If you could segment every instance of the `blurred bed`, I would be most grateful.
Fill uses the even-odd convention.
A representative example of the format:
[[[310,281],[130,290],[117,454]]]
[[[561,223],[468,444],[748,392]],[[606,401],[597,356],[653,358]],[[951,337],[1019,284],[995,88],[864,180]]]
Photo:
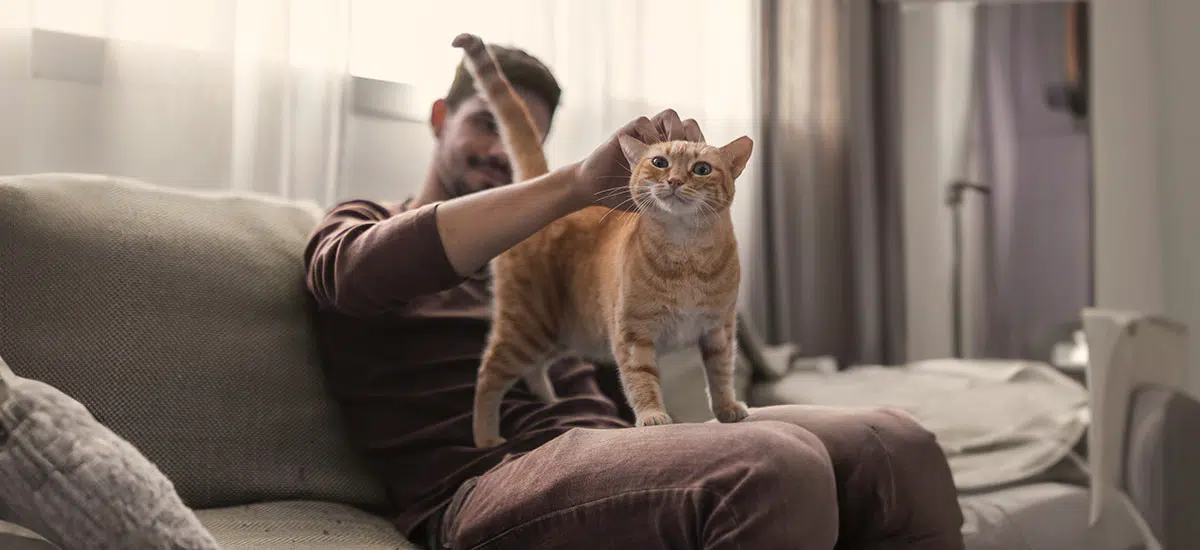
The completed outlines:
[[[1129,382],[1126,372],[1172,372],[1172,365],[1186,365],[1185,354],[1173,349],[1187,346],[1181,327],[1144,316],[1090,310],[1084,318],[1093,355],[1089,369],[1090,389],[1045,363],[1021,361],[939,360],[890,367],[861,366],[839,371],[825,362],[800,360],[790,348],[766,348],[745,337],[740,343],[744,362],[740,384],[751,406],[797,403],[852,406],[889,405],[905,408],[935,433],[946,451],[960,492],[967,550],[1121,550],[1141,548],[1200,549],[1200,526],[1186,514],[1200,489],[1200,477],[1187,464],[1200,464],[1200,441],[1187,435],[1191,426],[1200,425],[1200,400],[1188,396],[1183,383],[1166,374],[1154,388]],[[703,392],[703,381],[689,365],[693,358],[676,356],[663,363],[663,381],[669,410],[682,421],[702,421],[712,417],[702,401],[694,400],[695,392]],[[1108,471],[1116,467],[1116,476],[1100,473],[1102,491],[1090,491],[1094,467]],[[1129,405],[1127,415],[1114,405],[1123,401]],[[1098,404],[1111,414],[1096,414]]]

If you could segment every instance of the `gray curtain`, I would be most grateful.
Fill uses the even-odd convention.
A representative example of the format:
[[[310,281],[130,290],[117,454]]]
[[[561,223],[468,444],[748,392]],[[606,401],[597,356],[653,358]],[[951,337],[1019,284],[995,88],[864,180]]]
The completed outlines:
[[[1046,90],[1066,79],[1065,30],[1068,2],[1055,3],[981,6],[976,9],[978,140],[982,182],[992,187],[987,224],[989,255],[979,259],[986,267],[979,271],[986,279],[970,285],[983,290],[982,307],[973,312],[973,324],[984,329],[973,332],[968,355],[1045,360],[1054,341],[1066,338],[1078,323],[1080,310],[1092,304],[1091,196],[1090,141],[1086,127],[1065,111],[1051,107]]]
[[[832,355],[842,363],[891,363],[904,360],[903,254],[894,139],[895,105],[885,92],[895,79],[896,5],[831,0],[763,0],[762,174],[765,247],[762,265],[763,310],[752,315],[769,343],[795,342],[804,355]]]

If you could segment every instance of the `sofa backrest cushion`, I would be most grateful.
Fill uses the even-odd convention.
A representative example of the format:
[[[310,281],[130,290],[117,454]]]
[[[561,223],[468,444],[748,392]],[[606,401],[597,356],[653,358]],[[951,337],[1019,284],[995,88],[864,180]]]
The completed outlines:
[[[304,289],[302,255],[307,236],[321,216],[317,207],[255,196],[162,188],[134,180],[71,173],[0,177],[0,352],[18,375],[47,382],[80,401],[103,423],[136,446],[172,480],[184,501],[195,509],[290,498],[329,500],[371,508],[384,504],[383,488],[348,446],[338,411],[326,392],[312,329],[311,303]]]

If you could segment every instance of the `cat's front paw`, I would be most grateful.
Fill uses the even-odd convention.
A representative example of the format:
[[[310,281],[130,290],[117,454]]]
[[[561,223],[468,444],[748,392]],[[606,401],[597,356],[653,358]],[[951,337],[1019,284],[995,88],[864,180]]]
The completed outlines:
[[[730,405],[719,407],[714,407],[713,410],[714,415],[719,422],[726,423],[731,423],[738,422],[746,418],[749,413],[747,406],[741,402],[735,402]]]
[[[452,42],[452,46],[458,48],[466,49],[468,50],[473,49],[482,43],[482,39],[475,35],[468,33],[461,33],[454,38]]]
[[[476,447],[480,449],[487,449],[499,446],[506,442],[505,438],[498,436],[489,437],[476,440]]]
[[[641,427],[648,426],[667,425],[673,422],[670,416],[665,412],[654,412],[637,417],[636,426]]]

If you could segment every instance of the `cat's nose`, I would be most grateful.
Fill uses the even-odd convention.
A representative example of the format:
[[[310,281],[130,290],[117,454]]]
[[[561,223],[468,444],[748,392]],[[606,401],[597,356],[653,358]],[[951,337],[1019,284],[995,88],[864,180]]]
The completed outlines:
[[[681,186],[683,183],[683,179],[671,178],[667,180],[668,185],[669,185],[674,188],[677,187]]]

